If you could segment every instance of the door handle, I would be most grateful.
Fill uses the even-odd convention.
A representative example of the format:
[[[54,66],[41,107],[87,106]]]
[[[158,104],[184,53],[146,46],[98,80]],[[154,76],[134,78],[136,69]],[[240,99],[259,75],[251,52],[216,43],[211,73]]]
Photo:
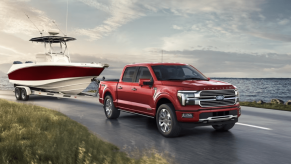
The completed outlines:
[[[133,92],[134,91],[138,90],[136,88],[132,88]]]
[[[120,87],[119,85],[118,89],[122,89],[121,85]]]

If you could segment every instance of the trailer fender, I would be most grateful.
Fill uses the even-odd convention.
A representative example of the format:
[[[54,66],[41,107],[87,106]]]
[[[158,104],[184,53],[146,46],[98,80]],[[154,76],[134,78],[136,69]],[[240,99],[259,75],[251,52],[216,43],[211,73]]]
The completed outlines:
[[[29,87],[25,86],[18,86],[15,88],[24,88],[26,91],[27,95],[31,95],[32,93]]]

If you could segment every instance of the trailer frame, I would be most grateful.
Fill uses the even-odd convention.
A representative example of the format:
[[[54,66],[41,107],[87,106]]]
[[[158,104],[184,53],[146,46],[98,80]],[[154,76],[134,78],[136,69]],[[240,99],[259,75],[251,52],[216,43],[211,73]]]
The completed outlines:
[[[98,89],[97,89],[95,94],[90,94],[82,92],[80,94],[76,95],[72,95],[59,92],[44,91],[41,89],[39,89],[27,86],[15,86],[14,88],[15,96],[17,100],[21,100],[25,101],[29,100],[29,96],[32,95],[44,96],[60,98],[75,99],[85,98],[89,98],[98,97],[99,95],[98,90],[100,81],[94,78],[90,81],[95,83]]]

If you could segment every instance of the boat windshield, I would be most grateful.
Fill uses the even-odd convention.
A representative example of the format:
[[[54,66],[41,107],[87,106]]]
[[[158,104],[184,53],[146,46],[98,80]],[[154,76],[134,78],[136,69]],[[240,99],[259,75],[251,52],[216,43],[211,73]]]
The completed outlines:
[[[60,43],[52,43],[50,44],[48,45],[50,46],[46,46],[46,52],[50,54],[64,54],[66,50],[66,47],[61,45]]]
[[[188,65],[157,65],[152,67],[156,76],[158,80],[209,80],[205,76],[193,67]]]

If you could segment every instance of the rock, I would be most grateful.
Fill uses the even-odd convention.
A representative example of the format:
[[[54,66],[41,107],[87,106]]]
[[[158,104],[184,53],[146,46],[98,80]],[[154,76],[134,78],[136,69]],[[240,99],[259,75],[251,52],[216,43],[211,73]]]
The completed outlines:
[[[273,99],[272,98],[271,103],[276,104],[284,104],[284,101],[283,101],[279,99]]]
[[[260,100],[256,103],[260,104],[264,104],[265,102],[262,100]]]
[[[288,100],[286,103],[286,105],[291,105],[291,100]]]

